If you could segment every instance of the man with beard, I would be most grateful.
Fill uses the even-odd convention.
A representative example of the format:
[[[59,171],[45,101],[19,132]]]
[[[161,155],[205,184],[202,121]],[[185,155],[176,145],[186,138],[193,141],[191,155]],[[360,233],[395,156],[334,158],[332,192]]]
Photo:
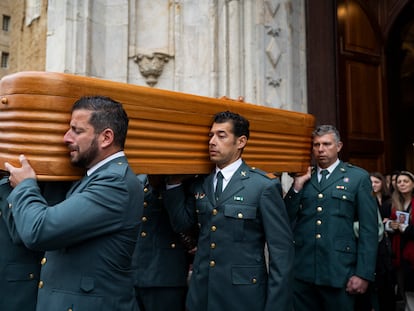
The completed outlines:
[[[19,235],[26,246],[34,250],[45,251],[45,255],[41,262],[42,266],[39,284],[37,310],[99,310],[103,311],[124,310],[138,310],[135,298],[131,272],[131,260],[136,240],[138,226],[143,204],[142,186],[129,166],[123,150],[128,126],[128,118],[121,104],[107,97],[81,97],[73,106],[70,127],[64,136],[64,141],[69,148],[71,162],[75,165],[85,168],[87,174],[69,190],[64,201],[50,206],[41,194],[36,181],[36,174],[26,158],[22,154],[20,158],[21,168],[17,168],[7,163],[5,165],[10,174],[9,180],[13,190],[8,197],[8,207],[0,206],[10,225],[13,220]]]

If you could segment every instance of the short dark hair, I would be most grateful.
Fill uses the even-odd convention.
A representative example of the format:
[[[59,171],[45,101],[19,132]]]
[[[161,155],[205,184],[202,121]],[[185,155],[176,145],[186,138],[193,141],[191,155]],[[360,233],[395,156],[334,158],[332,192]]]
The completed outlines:
[[[84,109],[92,112],[89,122],[93,127],[95,133],[100,133],[107,128],[113,129],[114,135],[114,143],[124,149],[129,120],[127,115],[122,106],[122,104],[106,96],[84,96],[75,102],[72,108],[72,112],[76,110]]]
[[[213,120],[214,123],[224,123],[230,121],[233,125],[233,134],[237,137],[246,136],[247,139],[249,139],[249,122],[247,119],[240,115],[236,113],[228,111],[224,111],[218,113],[214,115]]]
[[[341,140],[340,134],[338,130],[332,125],[319,125],[312,133],[312,138],[319,137],[328,134],[333,134],[336,142],[339,143]]]

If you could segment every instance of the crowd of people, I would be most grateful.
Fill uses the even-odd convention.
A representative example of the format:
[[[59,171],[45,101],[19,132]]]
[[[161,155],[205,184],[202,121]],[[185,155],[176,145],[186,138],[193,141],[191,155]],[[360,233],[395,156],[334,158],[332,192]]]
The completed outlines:
[[[101,310],[138,311],[270,310],[297,311],[394,311],[398,300],[404,301],[406,311],[414,310],[414,222],[411,215],[414,202],[414,174],[402,170],[386,176],[376,172],[371,173],[338,159],[343,144],[338,131],[333,125],[320,125],[312,132],[312,154],[315,164],[305,174],[294,177],[291,189],[284,195],[279,177],[249,166],[241,157],[249,139],[249,121],[237,113],[227,111],[216,113],[209,131],[208,154],[215,167],[211,174],[198,176],[176,175],[171,176],[136,174],[130,168],[124,149],[129,119],[121,104],[106,96],[81,97],[73,106],[69,129],[64,136],[72,164],[85,169],[86,175],[77,183],[37,182],[36,173],[24,155],[20,156],[21,168],[6,163],[0,183],[0,244],[3,250],[0,256],[0,310],[9,311]]]

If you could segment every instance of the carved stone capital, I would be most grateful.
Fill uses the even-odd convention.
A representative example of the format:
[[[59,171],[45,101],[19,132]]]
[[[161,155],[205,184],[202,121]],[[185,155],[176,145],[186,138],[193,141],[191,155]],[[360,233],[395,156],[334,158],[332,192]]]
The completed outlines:
[[[162,73],[165,63],[167,63],[172,56],[167,54],[158,52],[155,52],[150,55],[139,54],[134,57],[134,61],[138,64],[140,72],[145,79],[147,84],[152,87],[158,82],[158,78]]]

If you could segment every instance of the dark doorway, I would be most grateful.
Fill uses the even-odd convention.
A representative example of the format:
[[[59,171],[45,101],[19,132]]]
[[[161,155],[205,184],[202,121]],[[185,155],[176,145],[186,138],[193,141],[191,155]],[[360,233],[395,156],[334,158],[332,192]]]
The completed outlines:
[[[414,170],[414,84],[414,0],[311,0],[306,2],[308,77],[308,111],[315,115],[317,124],[328,123],[336,125],[341,133],[344,146],[341,158],[364,168],[369,171],[377,171],[385,173],[398,169]]]
[[[389,39],[386,44],[387,71],[389,114],[390,145],[389,150],[392,169],[405,169],[414,172],[414,4],[412,3],[407,5],[398,16],[392,26],[388,36]]]

